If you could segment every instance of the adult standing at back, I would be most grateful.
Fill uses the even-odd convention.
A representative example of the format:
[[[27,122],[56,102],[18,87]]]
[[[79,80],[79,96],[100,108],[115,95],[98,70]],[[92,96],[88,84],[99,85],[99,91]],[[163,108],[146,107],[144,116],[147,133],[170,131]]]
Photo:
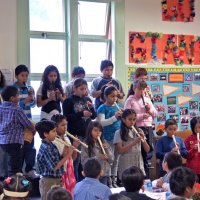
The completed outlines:
[[[104,85],[111,86],[113,85],[114,86],[118,89],[118,98],[121,99],[123,98],[125,94],[124,94],[122,86],[119,80],[116,79],[112,77],[113,71],[113,67],[114,69],[113,63],[109,60],[103,60],[102,62],[101,60],[100,70],[102,74],[102,75],[96,78],[92,81],[91,90],[91,94],[94,99],[95,97],[95,108],[97,111],[98,107],[104,102],[101,102],[100,97],[102,92],[101,89]]]

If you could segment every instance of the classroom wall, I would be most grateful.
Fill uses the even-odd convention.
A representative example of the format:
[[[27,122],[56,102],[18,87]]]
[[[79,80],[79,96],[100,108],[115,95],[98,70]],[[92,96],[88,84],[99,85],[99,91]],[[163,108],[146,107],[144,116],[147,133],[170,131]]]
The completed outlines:
[[[148,31],[155,32],[159,32],[168,34],[172,33],[177,34],[187,34],[200,35],[200,1],[198,0],[195,1],[195,5],[196,17],[194,18],[194,22],[187,23],[181,22],[163,22],[162,20],[161,5],[161,0],[125,0],[125,62],[128,66],[128,35],[129,31],[148,32]]]
[[[0,3],[0,69],[4,68],[9,69],[14,69],[16,65],[17,61],[17,25],[16,6],[16,1],[18,0],[1,0]]]

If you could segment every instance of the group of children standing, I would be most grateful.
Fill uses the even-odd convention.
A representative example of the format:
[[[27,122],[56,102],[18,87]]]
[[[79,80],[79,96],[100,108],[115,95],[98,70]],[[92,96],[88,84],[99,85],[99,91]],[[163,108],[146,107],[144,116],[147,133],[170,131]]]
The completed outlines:
[[[124,108],[118,103],[118,99],[122,99],[125,96],[120,82],[112,77],[113,67],[112,61],[105,60],[101,62],[100,69],[103,75],[93,80],[91,88],[91,94],[95,101],[95,107],[89,97],[88,83],[84,80],[85,72],[82,67],[75,67],[72,75],[73,79],[63,90],[58,69],[52,65],[47,66],[44,71],[41,84],[36,94],[35,100],[35,93],[32,87],[27,85],[29,71],[25,65],[19,65],[15,70],[15,74],[17,81],[13,86],[3,87],[1,94],[3,101],[0,107],[0,152],[1,150],[0,160],[6,160],[4,168],[9,170],[3,177],[9,176],[22,171],[22,166],[24,159],[26,164],[25,172],[29,175],[29,171],[37,177],[34,171],[35,159],[34,139],[29,143],[24,143],[23,138],[23,132],[26,127],[33,132],[37,131],[42,139],[42,143],[37,158],[38,173],[43,177],[40,180],[40,191],[42,200],[45,200],[47,192],[54,184],[58,185],[63,184],[72,194],[76,181],[80,181],[80,175],[79,171],[80,163],[84,166],[88,158],[98,158],[101,162],[104,173],[100,177],[100,181],[104,184],[110,187],[117,187],[117,175],[121,181],[123,171],[132,166],[140,168],[145,175],[149,177],[148,165],[147,158],[151,156],[154,149],[153,144],[153,120],[156,116],[157,112],[153,104],[151,92],[146,83],[147,71],[143,68],[138,68],[135,73],[135,82],[131,85],[128,96],[125,103]],[[199,158],[199,153],[197,153],[197,139],[196,135],[200,128],[200,124],[197,118],[191,120],[191,125],[193,136],[187,139],[184,144],[180,137],[176,137],[176,144],[174,144],[172,137],[177,129],[177,125],[175,121],[171,119],[166,121],[165,128],[167,135],[158,140],[156,147],[156,155],[160,160],[161,165],[166,153],[171,151],[180,153],[180,155],[188,159],[187,166],[193,169],[199,174],[200,167],[197,161]],[[35,127],[30,121],[31,117],[30,108],[36,105],[41,108],[41,121],[37,123]],[[66,130],[75,137],[73,141],[65,136]],[[84,141],[88,147],[79,144]],[[1,77],[0,82],[4,83],[3,79]],[[81,149],[81,154],[77,153]],[[160,175],[164,174],[162,170]]]

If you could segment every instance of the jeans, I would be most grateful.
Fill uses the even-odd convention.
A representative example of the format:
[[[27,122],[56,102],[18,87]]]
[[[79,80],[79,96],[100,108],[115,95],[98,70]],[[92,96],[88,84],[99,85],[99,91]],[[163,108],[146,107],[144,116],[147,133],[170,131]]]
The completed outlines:
[[[25,143],[23,149],[22,165],[23,167],[23,163],[24,161],[26,165],[25,166],[25,172],[27,173],[32,170],[35,170],[34,166],[35,166],[36,150],[34,147],[34,137],[31,143]]]
[[[5,162],[5,166],[7,166],[8,172],[7,176],[11,176],[16,174],[18,172],[22,172],[22,164],[21,166],[22,160],[22,149],[23,145],[16,143],[12,143],[14,144],[0,144],[0,147],[5,154],[7,154],[7,161]]]

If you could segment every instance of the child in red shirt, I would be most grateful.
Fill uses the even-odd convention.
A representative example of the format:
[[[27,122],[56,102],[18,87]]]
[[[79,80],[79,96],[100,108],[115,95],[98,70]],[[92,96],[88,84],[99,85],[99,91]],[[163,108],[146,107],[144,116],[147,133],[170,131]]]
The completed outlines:
[[[192,135],[188,136],[185,140],[185,145],[188,151],[187,162],[186,161],[186,166],[191,169],[197,174],[198,178],[200,178],[200,161],[199,163],[200,157],[200,152],[198,152],[198,142],[200,142],[200,141],[197,140],[197,133],[199,133],[200,135],[200,117],[195,117],[191,119],[190,124],[192,132]]]

